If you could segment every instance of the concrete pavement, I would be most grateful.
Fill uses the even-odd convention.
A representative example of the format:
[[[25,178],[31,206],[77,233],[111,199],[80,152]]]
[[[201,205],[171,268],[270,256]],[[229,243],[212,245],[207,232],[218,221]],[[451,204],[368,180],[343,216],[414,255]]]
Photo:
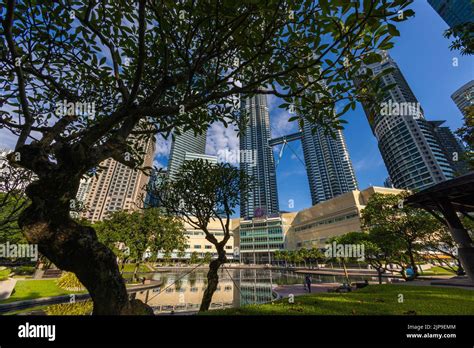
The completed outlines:
[[[309,294],[307,290],[303,288],[303,284],[294,284],[292,285],[283,285],[275,287],[273,290],[282,297],[285,298],[289,297],[290,293],[296,296],[304,295]],[[312,283],[311,286],[311,293],[315,293],[328,292],[329,289],[334,289],[340,286],[340,283]]]
[[[10,279],[4,281],[0,281],[0,300],[4,300],[9,298],[16,284],[16,281],[18,280],[14,279],[10,278]]]

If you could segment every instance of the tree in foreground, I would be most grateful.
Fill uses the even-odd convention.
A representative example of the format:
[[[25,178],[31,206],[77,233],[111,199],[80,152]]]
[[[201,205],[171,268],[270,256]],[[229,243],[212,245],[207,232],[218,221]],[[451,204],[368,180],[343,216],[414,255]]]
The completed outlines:
[[[5,152],[0,152],[0,243],[6,243],[6,242],[18,244],[26,242],[24,237],[18,224],[18,219],[22,211],[28,206],[29,202],[25,192],[25,188],[32,179],[31,172],[20,168],[16,168],[8,164]]]
[[[453,27],[445,31],[444,37],[453,40],[450,46],[450,50],[459,50],[462,55],[474,55],[474,38],[472,34],[474,31],[474,21],[464,23]]]
[[[415,13],[407,7],[413,0],[378,0],[350,1],[345,0],[181,1],[139,0],[135,1],[79,0],[46,0],[40,1],[6,0],[0,10],[0,127],[17,137],[14,152],[7,157],[11,165],[28,169],[39,177],[27,186],[26,193],[31,203],[19,218],[19,224],[28,242],[38,244],[40,252],[61,269],[74,272],[90,293],[94,304],[94,314],[133,313],[138,302],[130,303],[113,252],[98,241],[94,227],[80,225],[70,217],[71,204],[75,199],[81,177],[110,157],[132,168],[141,169],[144,153],[141,144],[155,134],[167,136],[172,132],[192,130],[198,133],[206,130],[210,123],[236,124],[241,116],[231,108],[236,95],[244,98],[259,94],[273,95],[284,99],[283,107],[294,105],[300,124],[307,122],[323,125],[328,130],[341,127],[341,115],[356,106],[356,100],[374,101],[378,91],[364,86],[356,90],[352,81],[356,74],[367,84],[373,83],[371,71],[359,72],[361,64],[381,61],[375,50],[392,48],[392,37],[400,35],[394,23],[406,20]]]
[[[454,240],[451,233],[448,228],[440,223],[438,229],[432,233],[426,235],[422,242],[423,246],[427,252],[421,255],[421,258],[426,262],[435,264],[444,269],[463,276],[465,274],[458,252],[458,245]]]
[[[219,281],[218,270],[227,260],[225,247],[231,236],[231,216],[235,213],[235,209],[240,203],[240,193],[248,187],[249,181],[245,173],[237,168],[225,163],[214,164],[202,159],[185,161],[174,179],[164,180],[151,196],[158,196],[160,204],[165,208],[168,213],[179,217],[191,226],[204,232],[206,240],[213,244],[217,252],[217,258],[211,259],[209,253],[209,270],[207,275],[208,283],[201,302],[200,311],[208,310]],[[216,222],[220,225],[223,235],[222,239],[217,238],[209,229],[210,222]]]
[[[456,131],[456,133],[461,139],[464,143],[466,147],[466,151],[463,155],[463,159],[467,161],[470,170],[474,170],[474,105],[470,105],[464,110],[466,114],[464,118],[463,126]]]
[[[343,261],[344,263],[346,259],[357,262],[364,261],[373,267],[377,272],[379,284],[382,284],[382,275],[387,269],[389,263],[390,251],[392,250],[385,245],[378,245],[370,234],[362,232],[351,232],[336,238],[336,243],[341,244],[346,244],[362,246],[363,254],[362,256],[357,256],[345,257]]]
[[[409,265],[414,271],[416,277],[418,273],[417,263],[420,259],[420,253],[426,251],[423,242],[429,235],[437,231],[440,226],[436,219],[428,213],[421,209],[410,207],[403,204],[404,199],[409,195],[405,192],[397,195],[391,194],[382,194],[376,193],[370,197],[367,205],[362,211],[362,218],[364,229],[369,232],[370,240],[376,244],[382,250],[384,250],[385,257],[389,259],[391,263],[399,265],[402,270],[401,275],[405,277],[405,270]]]
[[[334,259],[339,260],[342,265],[346,282],[348,285],[350,282],[349,277],[346,265],[347,262],[351,260],[357,259],[357,257],[351,252],[347,254],[345,252],[345,246],[353,246],[360,241],[359,233],[353,232],[346,234],[342,235],[333,237],[328,240],[328,247],[325,251],[325,255],[329,260]],[[337,246],[334,250],[333,248],[334,243]],[[337,247],[343,248],[339,251]]]
[[[134,280],[138,280],[137,274],[141,263],[145,260],[158,255],[159,252],[168,253],[174,250],[181,251],[185,249],[187,239],[184,233],[184,228],[181,222],[174,217],[163,214],[159,208],[150,208],[143,211],[137,211],[130,213],[123,211],[115,212],[110,218],[99,223],[96,229],[100,240],[106,245],[113,250],[117,250],[117,256],[122,257],[122,270],[126,258],[135,261],[135,266],[132,278]]]

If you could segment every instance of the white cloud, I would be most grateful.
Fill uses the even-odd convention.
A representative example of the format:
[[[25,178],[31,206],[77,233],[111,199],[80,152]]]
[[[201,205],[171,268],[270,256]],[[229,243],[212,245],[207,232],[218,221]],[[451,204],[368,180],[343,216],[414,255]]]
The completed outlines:
[[[235,151],[239,151],[239,140],[235,126],[230,124],[227,128],[221,123],[213,123],[209,128],[207,134],[206,153],[210,155],[217,155],[219,150]]]
[[[279,137],[284,135],[288,135],[298,131],[298,127],[296,122],[288,122],[288,119],[293,116],[287,110],[283,109],[278,109],[270,115],[270,120],[272,135],[273,138]]]
[[[153,163],[153,167],[155,167],[159,169],[167,169],[167,165],[166,165],[160,161],[157,157],[155,157]]]
[[[162,136],[161,135],[157,135],[155,149],[153,165],[154,167],[166,169],[167,167],[168,158],[170,153],[171,145],[172,141],[171,136],[166,139]]]
[[[168,157],[170,152],[172,140],[171,141],[171,136],[166,139],[162,136],[158,135],[156,140],[155,151],[155,157]]]
[[[267,96],[267,105],[270,111],[270,112],[274,109],[278,109],[278,107],[282,102],[283,101],[279,98],[271,94]]]

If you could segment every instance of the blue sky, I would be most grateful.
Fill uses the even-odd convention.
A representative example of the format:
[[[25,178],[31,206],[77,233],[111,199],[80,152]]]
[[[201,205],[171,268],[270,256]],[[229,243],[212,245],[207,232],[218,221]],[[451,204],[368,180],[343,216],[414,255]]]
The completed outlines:
[[[411,6],[415,11],[415,17],[397,25],[402,36],[395,39],[395,47],[389,52],[397,63],[425,112],[426,118],[430,120],[447,120],[446,124],[454,131],[462,125],[462,115],[450,97],[454,91],[474,77],[474,61],[471,57],[461,56],[458,51],[449,51],[450,40],[443,38],[443,32],[449,27],[425,0],[415,0]],[[379,151],[376,140],[371,131],[362,108],[359,104],[355,111],[349,111],[344,117],[348,122],[344,132],[348,148],[360,189],[364,189],[372,185],[382,186],[385,179],[388,175]],[[300,142],[294,142],[289,145],[277,167],[277,183],[281,210],[296,211],[312,206],[305,168],[302,162],[303,156]],[[214,124],[209,128],[206,152],[215,155],[219,149],[237,150],[239,146],[235,131],[218,124]],[[287,111],[278,108],[279,102],[275,97],[268,100],[273,137],[289,134],[296,130],[296,124],[287,122],[288,116]],[[162,168],[167,165],[171,141],[158,138],[154,164]],[[13,148],[17,137],[0,129],[0,147]],[[457,67],[452,63],[457,58]],[[292,207],[288,206],[291,199]],[[275,155],[279,154],[276,148]]]
[[[395,47],[390,51],[390,55],[395,59],[405,77],[425,112],[426,118],[430,120],[446,120],[446,124],[454,131],[462,125],[462,115],[450,97],[453,92],[474,77],[474,59],[461,56],[458,51],[449,51],[450,40],[443,38],[443,32],[449,27],[425,0],[416,0],[412,6],[416,13],[415,17],[398,25],[401,35],[395,39]],[[348,112],[344,117],[348,122],[344,132],[349,153],[351,157],[360,189],[364,189],[372,185],[383,186],[384,181],[388,174],[378,148],[376,140],[371,131],[361,106],[359,104],[355,111]],[[311,200],[304,166],[293,154],[288,148],[277,168],[277,181],[280,205],[280,210],[295,211],[300,210],[311,206]],[[272,132],[285,133],[280,122],[272,120]],[[291,145],[297,152],[300,158],[303,158],[301,144],[294,141]],[[271,104],[270,117],[280,111]],[[458,67],[453,67],[453,58],[458,58]],[[289,200],[294,200],[294,208],[289,208]]]
[[[426,118],[430,120],[446,120],[446,124],[454,131],[462,125],[462,115],[450,97],[454,91],[474,77],[474,59],[463,56],[457,51],[449,51],[450,40],[444,38],[443,33],[449,27],[425,0],[415,0],[411,7],[416,13],[415,17],[397,25],[401,35],[395,39],[395,46],[389,53],[396,61],[425,112]],[[378,148],[376,140],[370,129],[362,108],[359,104],[356,110],[348,112],[344,117],[348,122],[344,132],[348,149],[359,185],[360,190],[371,186],[382,186],[388,174]],[[302,162],[303,158],[301,143],[299,141],[290,143],[277,167],[277,181],[280,209],[288,211],[297,211],[311,206],[311,200],[305,168]],[[218,148],[238,149],[238,140],[233,130],[224,128],[220,125],[214,123],[209,130],[206,150],[207,154],[217,154]],[[287,122],[288,112],[279,108],[279,99],[270,97],[268,101],[270,113],[272,137],[291,133],[297,129],[296,124]],[[155,164],[166,167],[170,143],[158,138],[157,154]],[[458,59],[458,66],[453,66],[453,58]],[[275,158],[278,154],[279,148],[275,148]]]

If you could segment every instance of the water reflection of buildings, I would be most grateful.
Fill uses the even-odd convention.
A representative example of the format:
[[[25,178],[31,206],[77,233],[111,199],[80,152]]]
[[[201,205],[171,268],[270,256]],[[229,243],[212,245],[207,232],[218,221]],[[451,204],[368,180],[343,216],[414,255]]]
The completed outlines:
[[[170,272],[164,273],[158,273],[154,275],[153,279],[162,281],[163,285],[159,288],[145,291],[136,294],[136,298],[141,300],[151,306],[154,310],[155,314],[175,312],[189,312],[198,310],[205,290],[207,285],[206,272],[199,271],[188,275],[183,276],[179,274]],[[275,297],[272,292],[274,275],[272,271],[268,271],[245,269],[237,270],[222,270],[219,276],[220,279],[218,287],[213,297],[210,309],[217,309],[235,307],[239,307],[242,305],[269,302]]]
[[[269,302],[274,298],[273,293],[272,271],[262,272],[256,269],[242,269],[236,270],[238,273],[240,287],[239,300],[239,306],[251,304]]]
[[[163,285],[159,288],[154,289],[137,293],[136,298],[141,300],[149,305],[154,309],[155,313],[177,312],[198,311],[207,284],[207,280],[203,272],[198,272],[184,276],[181,280],[179,274],[162,273],[158,273],[154,275],[153,279],[162,281]],[[235,307],[234,298],[235,287],[231,279],[227,279],[223,278],[219,283],[218,287],[213,297],[210,309],[217,309]]]

